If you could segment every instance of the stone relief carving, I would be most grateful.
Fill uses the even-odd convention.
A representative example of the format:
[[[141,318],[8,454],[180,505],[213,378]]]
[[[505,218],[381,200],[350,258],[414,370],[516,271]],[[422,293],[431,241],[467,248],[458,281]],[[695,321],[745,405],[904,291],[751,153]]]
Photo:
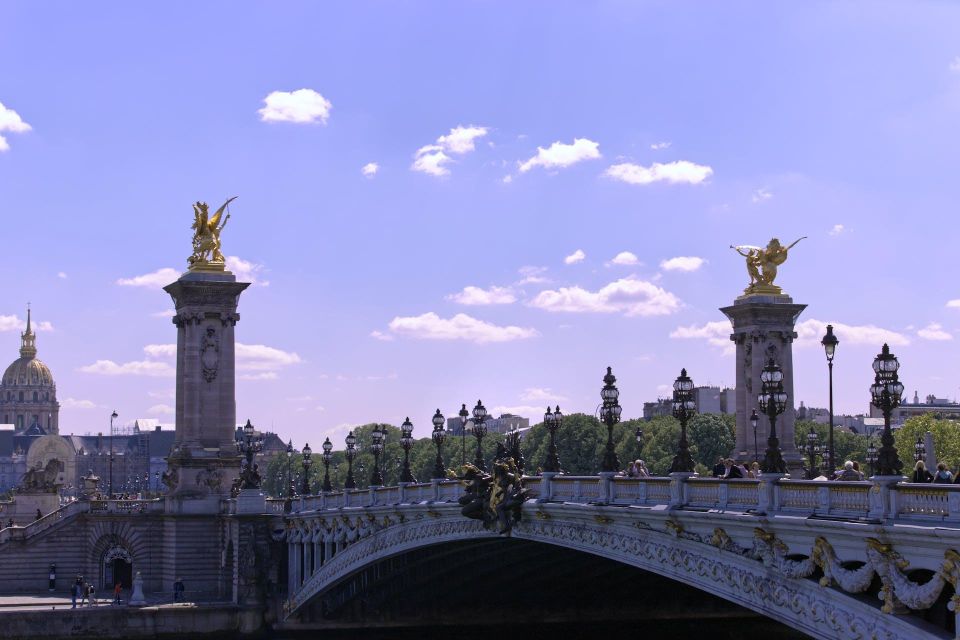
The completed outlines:
[[[208,325],[201,343],[201,352],[200,356],[203,377],[208,383],[213,381],[217,375],[219,364],[219,349],[220,343],[219,338],[214,327]]]
[[[224,475],[223,471],[219,469],[209,467],[197,473],[196,478],[196,486],[207,489],[213,492],[218,492],[221,487]]]

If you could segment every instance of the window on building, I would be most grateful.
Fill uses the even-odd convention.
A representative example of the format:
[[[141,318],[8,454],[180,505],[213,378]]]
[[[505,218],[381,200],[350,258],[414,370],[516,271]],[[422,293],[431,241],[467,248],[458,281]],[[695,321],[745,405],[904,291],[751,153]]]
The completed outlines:
[[[22,391],[21,390],[18,394],[19,401],[22,402],[24,401],[24,392]]]
[[[22,415],[18,415],[17,418],[17,428],[22,430],[24,426],[24,416]]]
[[[37,391],[34,391],[33,394],[33,401],[36,402],[37,402],[39,397]]]

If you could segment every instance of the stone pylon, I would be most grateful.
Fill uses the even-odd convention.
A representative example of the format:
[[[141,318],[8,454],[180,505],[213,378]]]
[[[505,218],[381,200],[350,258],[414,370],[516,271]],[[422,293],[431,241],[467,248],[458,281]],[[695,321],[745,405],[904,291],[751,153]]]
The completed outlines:
[[[177,327],[176,398],[176,431],[174,445],[168,460],[172,496],[184,498],[229,498],[232,485],[239,474],[241,459],[235,444],[236,413],[235,392],[235,350],[234,327],[239,318],[237,308],[239,296],[250,284],[237,282],[235,276],[228,271],[190,271],[163,289],[173,297],[176,313],[172,321]]]
[[[753,294],[738,297],[733,305],[719,309],[731,320],[733,328],[731,339],[736,345],[736,443],[734,453],[738,460],[747,463],[753,462],[757,454],[759,461],[763,460],[770,428],[769,419],[759,410],[758,395],[762,392],[761,372],[771,357],[782,369],[784,390],[788,397],[788,406],[784,413],[778,417],[776,426],[783,457],[791,473],[797,478],[802,467],[801,453],[795,446],[794,426],[795,422],[792,344],[797,335],[794,330],[796,320],[807,305],[794,304],[792,298],[784,294]],[[759,415],[755,443],[753,427],[750,422],[751,412],[755,407]]]

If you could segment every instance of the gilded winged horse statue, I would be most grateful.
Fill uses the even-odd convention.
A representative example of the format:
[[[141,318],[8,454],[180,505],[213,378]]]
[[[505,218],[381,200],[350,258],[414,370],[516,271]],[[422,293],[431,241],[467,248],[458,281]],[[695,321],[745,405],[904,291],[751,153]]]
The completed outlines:
[[[230,217],[229,213],[223,215],[227,207],[237,196],[230,198],[210,217],[207,203],[198,201],[193,206],[195,217],[192,227],[194,231],[193,240],[193,253],[187,260],[191,270],[223,270],[225,262],[221,249],[220,234]]]

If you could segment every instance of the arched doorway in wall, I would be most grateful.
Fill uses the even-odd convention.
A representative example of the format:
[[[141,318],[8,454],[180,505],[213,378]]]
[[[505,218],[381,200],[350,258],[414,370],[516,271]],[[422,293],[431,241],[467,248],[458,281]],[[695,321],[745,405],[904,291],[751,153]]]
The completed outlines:
[[[115,545],[108,548],[104,554],[101,563],[101,592],[111,593],[116,583],[120,582],[123,589],[130,589],[132,585],[133,571],[132,556],[123,546]]]

